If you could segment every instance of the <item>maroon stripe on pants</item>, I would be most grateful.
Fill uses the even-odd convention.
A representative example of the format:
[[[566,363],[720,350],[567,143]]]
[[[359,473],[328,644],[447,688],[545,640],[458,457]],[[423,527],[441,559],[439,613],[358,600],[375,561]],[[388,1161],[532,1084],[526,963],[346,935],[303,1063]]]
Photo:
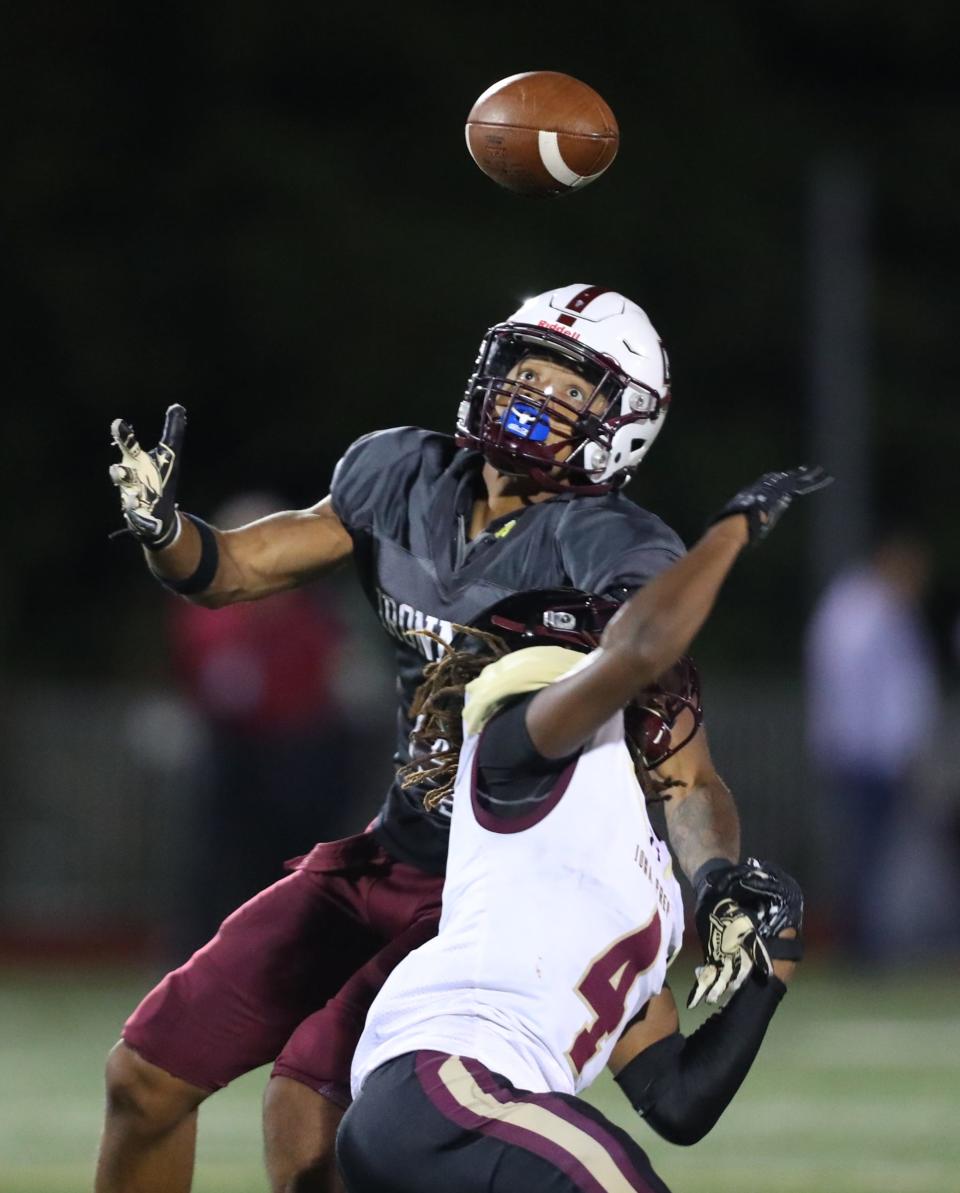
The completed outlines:
[[[534,1130],[505,1120],[476,1113],[460,1104],[448,1088],[439,1071],[450,1058],[448,1054],[422,1051],[416,1055],[416,1072],[424,1092],[439,1112],[462,1128],[492,1137],[537,1155],[558,1169],[583,1193],[609,1193],[608,1189],[573,1152]],[[538,1107],[587,1135],[604,1150],[627,1185],[638,1193],[657,1193],[637,1171],[636,1166],[618,1140],[587,1116],[580,1116],[562,1099],[550,1094],[518,1093],[497,1081],[487,1068],[472,1059],[456,1057],[484,1093],[503,1105]]]
[[[636,1171],[636,1163],[622,1143],[614,1133],[588,1115],[580,1112],[566,1100],[555,1094],[530,1093],[519,1096],[497,1080],[489,1070],[472,1058],[461,1058],[463,1064],[482,1090],[502,1103],[522,1101],[531,1102],[544,1107],[555,1115],[581,1130],[606,1150],[626,1180],[642,1193],[648,1193],[650,1186]]]

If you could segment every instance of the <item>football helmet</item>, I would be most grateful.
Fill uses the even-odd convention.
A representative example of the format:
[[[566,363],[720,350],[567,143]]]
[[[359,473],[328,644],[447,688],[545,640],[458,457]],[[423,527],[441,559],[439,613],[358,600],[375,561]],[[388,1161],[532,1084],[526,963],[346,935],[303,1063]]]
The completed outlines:
[[[589,594],[572,588],[535,590],[511,595],[490,608],[476,621],[476,628],[500,635],[512,652],[532,646],[554,644],[585,652],[596,650],[605,627],[619,609],[621,602],[611,596]],[[691,657],[683,656],[657,682],[644,689],[625,710],[625,730],[636,746],[646,767],[655,769],[685,746],[694,735],[702,722],[699,674]],[[674,736],[680,717],[686,711],[692,715],[683,733]]]
[[[660,430],[671,400],[668,357],[644,310],[620,294],[602,287],[574,284],[530,298],[505,322],[495,325],[485,335],[458,414],[456,442],[480,451],[491,464],[504,473],[530,476],[542,489],[600,494],[623,485],[646,454]],[[526,359],[544,359],[582,376],[589,398],[579,405],[547,386],[541,389],[518,378],[519,366]]]
[[[654,770],[681,750],[694,736],[702,724],[703,718],[699,672],[690,656],[682,656],[656,683],[644,689],[625,710],[625,730],[637,745],[646,766]],[[691,714],[682,732],[677,731],[681,716],[685,711]]]

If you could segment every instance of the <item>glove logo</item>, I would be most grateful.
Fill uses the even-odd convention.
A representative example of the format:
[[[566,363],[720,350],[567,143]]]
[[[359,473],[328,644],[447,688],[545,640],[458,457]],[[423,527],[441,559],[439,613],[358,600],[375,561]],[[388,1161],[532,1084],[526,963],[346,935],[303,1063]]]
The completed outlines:
[[[504,428],[509,434],[535,442],[544,442],[549,434],[549,421],[546,416],[535,408],[527,404],[514,401],[503,418]]]
[[[749,857],[745,863],[728,867],[710,874],[699,897],[696,918],[704,949],[704,964],[696,969],[696,980],[687,1002],[690,1009],[704,1000],[711,1005],[723,1005],[745,982],[754,968],[764,981],[773,972],[772,955],[799,960],[802,950],[799,934],[802,927],[803,899],[799,886],[788,874],[772,864]],[[785,941],[777,938],[788,928],[797,932],[797,940]]]

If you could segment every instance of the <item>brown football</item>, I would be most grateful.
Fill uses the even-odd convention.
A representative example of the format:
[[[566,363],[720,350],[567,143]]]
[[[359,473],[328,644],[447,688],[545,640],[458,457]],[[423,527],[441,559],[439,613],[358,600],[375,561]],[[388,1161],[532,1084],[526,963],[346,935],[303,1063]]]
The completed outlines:
[[[497,183],[522,195],[543,197],[560,195],[579,189],[598,178],[612,163],[619,147],[619,128],[610,107],[590,86],[568,75],[551,71],[536,71],[513,75],[494,84],[477,99],[466,121],[467,148],[479,168]]]

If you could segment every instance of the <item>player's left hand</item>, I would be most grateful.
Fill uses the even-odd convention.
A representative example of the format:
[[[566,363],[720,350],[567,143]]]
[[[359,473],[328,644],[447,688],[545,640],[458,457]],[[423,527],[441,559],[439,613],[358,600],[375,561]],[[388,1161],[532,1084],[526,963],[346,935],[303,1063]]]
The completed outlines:
[[[781,867],[752,857],[743,862],[708,873],[698,897],[696,923],[704,947],[705,963],[696,970],[696,981],[688,999],[688,1007],[695,1007],[703,999],[715,1006],[725,1001],[739,989],[754,969],[763,981],[771,975],[773,958],[796,961],[802,957],[803,893],[798,883]],[[796,937],[785,940],[781,934],[792,929]]]

